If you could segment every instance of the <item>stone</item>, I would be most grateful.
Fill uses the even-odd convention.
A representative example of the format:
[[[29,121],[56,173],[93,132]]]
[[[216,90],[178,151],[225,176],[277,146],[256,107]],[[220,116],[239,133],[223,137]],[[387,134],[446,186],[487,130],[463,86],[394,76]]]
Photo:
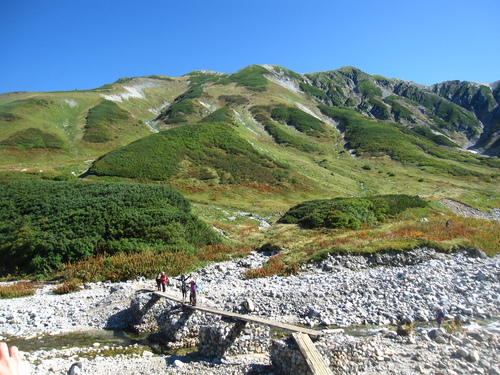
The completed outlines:
[[[409,336],[411,333],[411,329],[409,327],[403,326],[398,326],[396,331],[397,335],[402,336]]]
[[[442,336],[438,336],[433,340],[436,342],[442,344],[446,344],[447,342],[447,340]]]
[[[316,309],[312,307],[309,307],[308,315],[306,315],[310,318],[312,318],[320,316],[320,312]]]
[[[465,359],[466,358],[469,356],[469,352],[464,348],[458,348],[457,352],[458,356]]]
[[[450,342],[456,345],[463,345],[463,343],[461,339],[453,335],[450,335],[449,340],[450,338]]]
[[[481,259],[486,259],[488,258],[487,254],[483,251],[479,249],[475,249],[474,254],[475,256],[480,258]]]
[[[248,297],[244,302],[244,306],[248,313],[249,312],[254,312],[256,310],[254,302],[250,299]]]
[[[176,367],[180,368],[185,366],[185,363],[179,360],[174,360],[173,365]]]
[[[469,354],[467,358],[468,361],[473,362],[479,362],[480,358],[478,351],[474,350],[472,350]]]
[[[83,371],[82,368],[82,362],[77,362],[73,364],[72,364],[68,372],[69,375],[81,375]]]
[[[463,308],[462,311],[463,314],[471,316],[472,314],[473,316],[473,309],[471,308]]]

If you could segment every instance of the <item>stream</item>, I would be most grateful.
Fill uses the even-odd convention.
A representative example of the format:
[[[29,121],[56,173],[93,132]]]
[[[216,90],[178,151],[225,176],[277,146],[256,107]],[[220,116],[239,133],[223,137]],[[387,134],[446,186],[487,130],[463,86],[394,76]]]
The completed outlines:
[[[14,345],[23,351],[51,350],[55,349],[59,350],[74,347],[86,348],[91,347],[97,342],[101,348],[106,346],[113,347],[147,346],[151,350],[153,343],[147,339],[150,333],[137,334],[128,332],[97,329],[70,332],[54,335],[42,335],[25,338],[4,336],[2,340],[8,342],[10,346]],[[343,329],[344,334],[356,337],[365,337],[375,335],[390,330],[394,330],[394,326],[350,326],[348,327],[328,327],[328,329]],[[500,334],[500,319],[489,319],[468,324],[463,327],[463,330],[479,328],[485,329],[491,333]],[[414,333],[419,334],[437,326],[432,322],[416,322],[414,326]],[[270,336],[275,337],[286,335],[286,332],[272,331]],[[173,354],[177,351],[173,351],[169,354]]]

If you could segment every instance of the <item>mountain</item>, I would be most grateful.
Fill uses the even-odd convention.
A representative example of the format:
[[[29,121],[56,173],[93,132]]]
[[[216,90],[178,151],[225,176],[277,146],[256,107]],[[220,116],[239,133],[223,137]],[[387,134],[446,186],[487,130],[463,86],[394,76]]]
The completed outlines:
[[[500,161],[500,95],[499,82],[488,84],[454,81],[428,86],[402,80],[367,74],[353,67],[344,67],[333,71],[299,74],[283,67],[267,65],[251,65],[231,74],[200,70],[178,77],[156,76],[125,78],[93,90],[31,93],[21,92],[0,95],[0,169],[6,179],[23,171],[33,177],[65,179],[81,176],[87,178],[164,181],[186,193],[229,199],[234,194],[252,204],[249,192],[258,194],[258,203],[270,192],[279,193],[283,207],[306,197],[339,195],[344,196],[402,192],[457,197],[485,206],[497,204]],[[487,203],[489,196],[495,196],[496,201]]]

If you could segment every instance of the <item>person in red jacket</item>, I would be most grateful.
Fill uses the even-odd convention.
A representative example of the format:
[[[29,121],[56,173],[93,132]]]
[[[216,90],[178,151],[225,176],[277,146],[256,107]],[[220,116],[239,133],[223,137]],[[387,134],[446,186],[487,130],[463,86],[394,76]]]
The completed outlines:
[[[162,287],[162,291],[165,292],[166,290],[166,286],[168,282],[168,278],[164,271],[163,273],[162,271],[160,278],[161,285]]]

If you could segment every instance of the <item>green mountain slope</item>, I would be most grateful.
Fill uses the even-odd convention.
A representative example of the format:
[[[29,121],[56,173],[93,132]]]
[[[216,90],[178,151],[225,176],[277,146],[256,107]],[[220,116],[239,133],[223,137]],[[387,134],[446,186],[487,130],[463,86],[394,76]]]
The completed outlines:
[[[278,163],[264,153],[257,150],[249,143],[237,134],[232,127],[223,123],[201,123],[192,125],[186,125],[163,131],[139,140],[129,145],[110,152],[94,163],[88,171],[89,175],[124,177],[148,179],[158,181],[173,179],[183,179],[210,180],[223,184],[232,184],[250,181],[273,185],[288,183],[292,180],[292,175],[286,165]]]
[[[369,75],[353,67],[345,67],[334,71],[300,74],[278,66],[252,65],[232,74],[204,71],[196,71],[177,78],[158,76],[125,78],[93,90],[49,93],[15,93],[0,95],[0,167],[11,179],[22,170],[42,178],[67,178],[84,173],[88,177],[131,179],[135,181],[164,181],[188,192],[230,188],[239,195],[249,196],[249,188],[261,198],[267,191],[260,185],[279,186],[294,203],[301,196],[352,195],[356,196],[397,192],[444,195],[447,187],[453,187],[448,194],[482,200],[482,191],[497,192],[492,186],[498,181],[499,160],[468,153],[465,148],[475,147],[487,154],[498,155],[499,94],[498,86],[456,82],[445,83],[429,87],[401,80]],[[250,205],[251,199],[240,201]]]

